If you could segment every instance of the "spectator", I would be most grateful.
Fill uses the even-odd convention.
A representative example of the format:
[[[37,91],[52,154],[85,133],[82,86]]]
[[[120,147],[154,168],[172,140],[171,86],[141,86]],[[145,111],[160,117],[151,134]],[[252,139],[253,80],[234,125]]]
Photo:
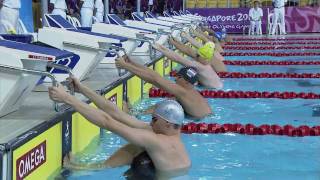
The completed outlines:
[[[123,6],[124,12],[124,18],[127,19],[131,19],[131,16],[133,9],[132,3],[128,0],[125,0],[124,7]]]
[[[152,0],[148,0],[148,10],[149,12],[153,12],[154,10],[154,1]]]
[[[115,11],[116,9],[115,14],[117,14],[121,17],[123,18],[124,6],[124,4],[122,0],[118,0],[117,2],[116,0],[116,6]]]
[[[103,22],[104,18],[104,5],[102,1],[103,0],[96,0],[95,3],[95,8],[94,13],[96,20],[96,22],[100,23]]]
[[[19,18],[20,16],[19,11],[21,7],[21,1],[19,0],[0,0],[0,33],[16,34],[17,32],[19,22]]]
[[[257,0],[255,0],[254,3],[254,7],[249,10],[250,26],[250,34],[254,34],[255,33],[254,29],[255,31],[256,29],[256,34],[260,35],[261,33],[261,21],[263,16],[263,12],[261,8],[259,6],[260,2]]]
[[[66,14],[67,8],[66,1],[64,0],[50,0],[50,8],[48,9],[52,9],[51,15],[52,14],[59,15],[63,17],[65,20],[66,18]]]
[[[93,14],[94,6],[94,0],[80,0],[84,2],[81,3],[81,12],[80,10],[81,16],[81,25],[84,27],[91,27],[92,25]]]

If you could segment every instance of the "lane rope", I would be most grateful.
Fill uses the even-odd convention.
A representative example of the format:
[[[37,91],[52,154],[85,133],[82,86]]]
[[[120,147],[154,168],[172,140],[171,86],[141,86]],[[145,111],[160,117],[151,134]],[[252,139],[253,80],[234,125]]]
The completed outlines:
[[[227,45],[229,46],[223,46],[223,49],[228,50],[316,50],[320,49],[320,46],[279,46],[281,47],[273,46],[233,46]]]
[[[240,72],[221,72],[217,73],[220,78],[292,78],[299,79],[304,78],[308,79],[311,78],[313,79],[320,78],[320,73],[265,73],[267,72],[259,73],[252,73],[248,72],[244,73]],[[174,77],[177,75],[177,71],[171,71],[169,75],[172,77]]]
[[[198,92],[204,97],[207,98],[230,98],[237,99],[242,98],[246,99],[251,98],[267,98],[288,99],[320,99],[320,94],[318,94],[311,92],[301,92],[299,93],[286,91],[284,92],[275,91],[273,92],[265,91],[261,92],[257,91],[229,91],[217,90],[219,91],[213,90],[203,90]],[[161,97],[174,97],[173,95],[161,89],[153,88],[152,87],[149,91],[149,96],[150,98]]]
[[[295,127],[291,125],[279,126],[281,125],[272,125],[264,124],[260,126],[256,126],[252,124],[221,124],[214,123],[210,124],[202,123],[189,123],[182,126],[181,129],[182,133],[189,134],[195,133],[206,134],[212,134],[231,133],[235,133],[249,135],[271,135],[286,136],[293,137],[316,136],[320,136],[320,126],[315,126],[311,127],[306,125],[302,125],[298,127]]]
[[[256,40],[263,41],[319,41],[320,39],[320,38],[316,37],[300,38],[294,37],[288,38],[282,39],[284,38],[270,38],[256,37],[252,37],[248,38],[244,37],[237,37],[239,38],[234,38],[235,41],[258,41]]]
[[[229,65],[250,66],[259,65],[278,65],[282,66],[293,65],[320,65],[320,61],[262,61],[250,60],[232,61],[226,60],[225,59],[224,64]]]
[[[276,45],[274,46],[283,45],[290,45],[294,44],[299,45],[306,45],[310,44],[315,45],[319,45],[320,43],[320,42],[316,41],[300,41],[284,42],[271,42],[267,41],[261,42],[253,42],[249,41],[247,42],[237,41],[235,42],[226,42],[225,45],[252,45],[250,46],[255,45]]]
[[[220,54],[223,56],[272,56],[279,57],[296,56],[319,56],[320,54],[320,52],[224,52]]]

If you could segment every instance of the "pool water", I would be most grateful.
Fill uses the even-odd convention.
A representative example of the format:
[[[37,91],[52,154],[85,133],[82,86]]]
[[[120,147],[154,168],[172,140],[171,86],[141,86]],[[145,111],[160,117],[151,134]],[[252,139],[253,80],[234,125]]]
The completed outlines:
[[[251,72],[260,73],[264,72],[273,73],[319,73],[320,71],[320,66],[312,65],[304,65],[306,66],[300,65],[280,66],[273,65],[271,66],[258,65],[256,66],[237,66],[229,65],[231,66],[227,66],[228,71],[231,72]]]
[[[320,179],[320,137],[294,137],[267,135],[263,136],[250,136],[231,133],[226,134],[183,134],[182,139],[184,143],[192,161],[192,167],[189,173],[189,179],[210,180],[257,180],[275,180],[279,179],[302,180],[300,179],[309,180]],[[320,121],[320,114],[319,110],[320,104],[319,100],[297,99],[284,100],[282,99],[217,99],[207,98],[209,103],[215,114],[203,119],[201,122],[222,124],[227,123],[240,123],[242,124],[251,123],[255,125],[270,124],[284,125],[289,124],[295,126],[306,125],[310,126],[319,125]],[[320,80],[316,79],[224,79],[224,90],[263,91],[273,91],[320,92],[319,88]],[[95,140],[98,145],[77,156],[78,161],[87,163],[101,161],[105,160],[120,147],[127,142],[119,137],[106,131],[102,131],[101,136]],[[75,180],[118,179],[125,179],[122,174],[130,167],[126,166],[120,168],[108,169],[97,171],[77,171],[65,173],[69,171],[63,171],[67,179]],[[289,68],[277,66],[259,66],[254,67],[248,66],[243,67],[239,66],[229,66],[230,71],[253,72],[287,72]],[[132,113],[142,120],[147,122],[151,119],[150,115],[140,115],[140,112],[162,100],[162,98],[146,98],[133,107]],[[226,60],[237,60],[241,59],[246,60],[275,60],[276,57],[244,57],[227,57]],[[281,57],[276,60],[294,59],[299,60],[320,59],[320,57]],[[299,73],[312,66],[303,66],[295,69]],[[316,70],[306,70],[306,72],[319,72]],[[187,118],[185,123],[191,122]]]
[[[250,179],[254,180],[258,178],[262,180],[279,179],[301,180],[302,176],[304,180],[310,180],[317,179],[320,175],[320,154],[319,150],[320,146],[319,139],[314,137],[292,138],[277,136],[247,136],[229,133],[230,134],[220,134],[216,135],[208,134],[183,134],[182,139],[192,160],[192,167],[189,173],[189,179],[210,180],[223,180],[234,179],[241,180]],[[85,154],[80,155],[83,162],[93,162],[102,161],[109,157],[111,153],[116,151],[122,145],[127,144],[124,140],[115,135],[104,132],[99,140],[100,146],[94,151],[89,154]],[[68,179],[73,180],[86,180],[109,179],[111,180],[126,179],[121,175],[130,167],[126,166],[120,168],[108,169],[97,171],[79,171],[70,173]]]
[[[276,61],[293,60],[309,61],[320,60],[320,56],[289,56],[283,57],[265,56],[225,56],[225,60],[263,60]],[[249,51],[242,51],[245,52],[251,52]]]
[[[214,114],[207,117],[201,120],[201,122],[210,123],[217,123],[221,124],[230,123],[237,123],[244,124],[251,123],[255,125],[270,124],[274,124],[283,125],[290,124],[296,126],[305,125],[314,126],[320,124],[320,115],[317,116],[317,109],[320,105],[319,100],[291,99],[289,100],[277,99],[213,99],[209,98],[208,101],[211,107]],[[138,114],[137,117],[142,120],[147,121],[151,119],[151,115],[139,115],[141,111],[165,99],[162,98],[153,98],[151,99],[144,99],[137,105],[133,111],[133,114]],[[186,118],[185,124],[193,121]]]
[[[272,92],[276,91],[280,92],[291,91],[299,93],[302,92],[310,92],[319,93],[320,95],[320,79],[294,79],[290,78],[286,79],[278,78],[224,78],[222,79],[223,83],[223,87],[222,90],[227,91],[257,91],[261,92],[266,91],[272,91]],[[210,88],[199,87],[198,85],[197,90],[203,90],[208,89]],[[167,78],[173,81],[174,79],[173,77],[169,77]]]

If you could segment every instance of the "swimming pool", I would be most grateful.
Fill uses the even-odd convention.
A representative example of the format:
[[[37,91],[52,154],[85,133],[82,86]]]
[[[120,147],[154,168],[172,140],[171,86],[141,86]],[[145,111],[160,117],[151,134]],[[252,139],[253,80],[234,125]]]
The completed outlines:
[[[298,179],[319,179],[320,175],[320,139],[317,137],[294,137],[267,135],[265,136],[250,136],[231,133],[224,134],[183,134],[182,139],[186,146],[192,161],[192,167],[189,173],[189,179],[199,179],[203,180],[216,179],[220,180],[229,179]],[[319,125],[320,117],[317,107],[320,106],[319,100],[303,99],[214,99],[208,98],[208,101],[215,114],[205,118],[200,122],[211,123],[239,123],[244,124],[251,123],[255,125],[270,124],[284,125],[289,124],[295,126],[306,125],[310,126]],[[316,79],[224,79],[224,90],[240,90],[247,91],[251,90],[264,91],[282,91],[311,92],[320,93],[319,87],[320,80]],[[120,147],[126,143],[123,139],[106,131],[102,131],[101,136],[95,139],[93,143],[97,145],[89,148],[84,152],[78,155],[78,161],[83,162],[95,162],[104,160]],[[85,171],[65,173],[68,179],[125,179],[122,175],[129,167],[120,167],[122,168],[109,169],[98,171]],[[229,66],[230,71],[253,72],[287,72],[292,66],[287,67],[277,66]],[[132,111],[133,114],[137,114],[148,107],[162,100],[162,98],[151,98],[144,99],[136,105]],[[259,60],[275,60],[275,57],[227,57],[228,60],[246,60],[250,59]],[[311,72],[314,73],[318,70],[312,69],[304,69],[312,66],[299,66],[295,67],[295,73]],[[282,57],[277,59],[281,60],[288,59],[304,60],[313,59],[320,59],[319,57]],[[141,120],[150,121],[150,115],[137,115]],[[186,118],[186,123],[191,122]]]
[[[226,56],[225,59],[228,60],[266,60],[275,61],[292,60],[300,60],[305,61],[316,60],[320,60],[320,56],[291,56],[283,57],[265,56]],[[249,51],[243,51],[246,52],[251,52]],[[250,51],[253,52],[255,51]]]

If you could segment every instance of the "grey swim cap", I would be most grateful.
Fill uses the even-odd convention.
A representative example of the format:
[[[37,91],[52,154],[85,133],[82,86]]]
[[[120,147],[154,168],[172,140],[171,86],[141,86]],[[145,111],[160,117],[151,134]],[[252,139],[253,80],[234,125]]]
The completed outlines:
[[[184,111],[182,107],[177,101],[173,100],[165,100],[157,104],[154,113],[157,117],[158,116],[171,123],[179,125],[182,125],[184,118]]]

